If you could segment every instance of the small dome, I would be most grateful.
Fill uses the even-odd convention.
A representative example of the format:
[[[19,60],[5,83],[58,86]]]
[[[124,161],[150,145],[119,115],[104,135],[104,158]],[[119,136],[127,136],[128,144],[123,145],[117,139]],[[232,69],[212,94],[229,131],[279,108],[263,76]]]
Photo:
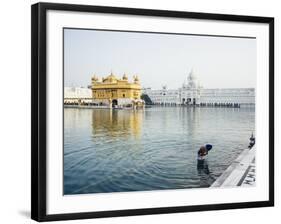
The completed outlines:
[[[98,81],[98,77],[95,75],[92,77],[92,81]]]
[[[139,79],[137,75],[134,76],[134,81],[137,82],[139,81]]]
[[[122,78],[124,80],[128,80],[128,78],[125,72]]]

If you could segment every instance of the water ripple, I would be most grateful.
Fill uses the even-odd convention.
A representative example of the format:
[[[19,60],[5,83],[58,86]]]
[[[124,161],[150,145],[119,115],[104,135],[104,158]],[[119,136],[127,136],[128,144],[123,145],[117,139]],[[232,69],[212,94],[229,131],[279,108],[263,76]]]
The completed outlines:
[[[235,110],[231,108],[171,108],[160,107],[147,109],[144,111],[119,111],[102,110],[64,109],[64,122],[65,126],[64,139],[64,194],[96,193],[169,189],[208,187],[228,166],[247,145],[249,136],[255,129],[255,112],[253,108],[242,108]],[[214,147],[209,155],[208,162],[201,168],[197,166],[196,153],[199,147],[205,143],[211,143]]]

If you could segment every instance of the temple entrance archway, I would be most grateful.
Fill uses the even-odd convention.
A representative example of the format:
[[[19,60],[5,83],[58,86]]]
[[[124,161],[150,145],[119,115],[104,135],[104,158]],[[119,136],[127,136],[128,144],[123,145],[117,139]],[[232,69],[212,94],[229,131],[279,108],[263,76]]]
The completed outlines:
[[[196,105],[196,100],[197,99],[193,98],[193,105]]]
[[[119,105],[118,104],[118,103],[117,99],[113,99],[115,100],[112,100],[112,107]]]

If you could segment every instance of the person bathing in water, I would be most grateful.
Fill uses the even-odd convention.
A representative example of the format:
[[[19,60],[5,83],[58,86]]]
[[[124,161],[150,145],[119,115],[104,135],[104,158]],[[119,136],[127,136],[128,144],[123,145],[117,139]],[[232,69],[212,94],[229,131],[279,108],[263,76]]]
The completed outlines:
[[[201,160],[205,159],[206,155],[207,157],[208,152],[205,146],[201,146],[198,152],[198,159]]]
[[[208,154],[208,150],[209,152],[212,148],[212,145],[208,144],[204,146],[201,146],[199,150],[198,151],[198,160],[204,160]]]

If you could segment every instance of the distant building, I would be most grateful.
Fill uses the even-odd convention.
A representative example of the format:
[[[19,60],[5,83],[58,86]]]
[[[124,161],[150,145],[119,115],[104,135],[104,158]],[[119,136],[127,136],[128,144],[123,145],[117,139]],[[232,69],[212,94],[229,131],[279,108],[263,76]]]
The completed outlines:
[[[241,105],[255,105],[255,89],[253,88],[227,88],[225,89],[203,89],[201,90],[200,99],[200,103],[203,104],[213,104],[217,103],[222,104],[226,104],[233,103],[231,104],[237,103]]]
[[[85,102],[91,102],[92,100],[92,93],[91,89],[87,88],[79,87],[64,87],[64,103],[67,104],[76,104]]]
[[[112,107],[119,106],[125,107],[142,106],[144,105],[144,100],[140,99],[142,94],[147,95],[153,104],[160,105],[200,105],[204,106],[231,105],[255,105],[255,88],[222,88],[204,89],[199,83],[193,71],[191,71],[188,76],[187,79],[179,89],[168,89],[167,86],[163,86],[161,90],[154,90],[150,88],[145,88],[141,89],[139,78],[136,76],[133,77],[133,81],[129,82],[126,74],[119,80],[112,72],[108,77],[100,79],[94,75],[91,80],[91,84],[88,88],[76,87],[64,87],[64,104],[87,104],[100,105]]]
[[[151,100],[153,104],[162,105],[180,105],[181,100],[180,99],[180,90],[170,90],[165,86],[163,86],[162,89],[158,90],[153,90],[150,88],[143,89],[143,93],[148,95]]]
[[[201,90],[202,88],[197,80],[197,78],[192,70],[187,78],[187,85],[186,82],[183,83],[182,88],[179,89],[180,99],[180,104],[184,104],[199,105],[200,103]]]
[[[192,69],[186,80],[180,88],[176,89],[168,89],[165,85],[159,90],[153,90],[150,88],[143,89],[143,93],[147,94],[150,98],[153,104],[160,105],[223,105],[255,105],[255,88],[224,88],[204,89],[199,83]]]
[[[128,107],[135,106],[143,106],[144,102],[141,98],[141,87],[140,82],[138,76],[133,76],[133,82],[129,82],[126,74],[123,75],[122,79],[118,79],[112,72],[110,75],[105,78],[99,79],[95,74],[92,78],[92,93],[93,103],[100,105],[106,105],[115,107],[116,106],[124,106]]]

